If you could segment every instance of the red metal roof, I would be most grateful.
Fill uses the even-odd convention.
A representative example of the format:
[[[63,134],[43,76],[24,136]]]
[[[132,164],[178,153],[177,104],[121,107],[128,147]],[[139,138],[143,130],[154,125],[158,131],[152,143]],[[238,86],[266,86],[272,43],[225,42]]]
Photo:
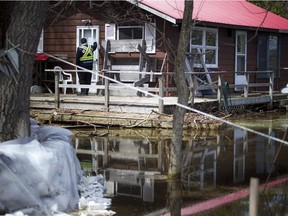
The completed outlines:
[[[255,5],[244,0],[194,0],[193,19],[206,22],[216,23],[250,27],[259,27],[271,29],[288,30],[288,19],[286,19],[277,15],[267,11]],[[145,6],[153,10],[155,14],[161,14],[163,18],[167,17],[176,21],[181,20],[183,16],[184,4],[184,0],[138,0],[139,4],[146,8]]]

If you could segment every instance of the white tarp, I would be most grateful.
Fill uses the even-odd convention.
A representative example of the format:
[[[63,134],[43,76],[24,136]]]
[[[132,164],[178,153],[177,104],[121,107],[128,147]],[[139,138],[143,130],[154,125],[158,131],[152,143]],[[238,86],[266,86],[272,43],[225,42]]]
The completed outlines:
[[[31,216],[58,216],[69,215],[63,212],[76,212],[80,210],[81,215],[113,215],[116,213],[107,209],[110,205],[112,200],[103,197],[104,192],[103,179],[102,175],[87,177],[83,175],[79,161],[71,144],[71,137],[74,134],[69,130],[53,126],[38,126],[35,121],[31,118],[31,137],[23,138],[0,143],[0,215],[6,214],[6,216],[26,215]]]
[[[79,161],[76,156],[73,148],[70,143],[70,137],[74,134],[70,131],[65,129],[52,126],[40,126],[31,124],[32,137],[23,138],[0,143],[0,212],[15,212],[20,210],[30,216],[36,216],[53,215],[55,211],[69,212],[78,208],[79,195],[78,192],[78,185],[82,177],[82,173]]]

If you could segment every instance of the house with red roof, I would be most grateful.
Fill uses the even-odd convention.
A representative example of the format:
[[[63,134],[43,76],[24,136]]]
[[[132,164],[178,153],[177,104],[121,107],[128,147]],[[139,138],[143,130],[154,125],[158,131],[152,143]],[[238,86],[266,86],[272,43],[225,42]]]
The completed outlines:
[[[86,37],[89,43],[97,42],[98,46],[94,56],[94,69],[100,73],[104,69],[118,71],[125,65],[129,65],[130,70],[142,70],[166,73],[163,83],[166,88],[174,86],[173,76],[174,60],[176,54],[184,9],[184,0],[128,0],[126,1],[87,1],[75,2],[65,5],[65,9],[48,19],[43,36],[43,52],[59,57],[73,64],[76,64],[76,49],[79,45],[81,37]],[[223,79],[230,84],[240,84],[244,82],[244,74],[238,72],[255,71],[274,71],[274,90],[279,90],[288,84],[288,34],[288,20],[261,8],[245,0],[194,0],[190,41],[187,47],[187,52],[193,60],[193,71],[201,71],[205,68],[210,71],[224,71]],[[157,76],[149,79],[143,79],[143,77],[128,75],[123,72],[120,76],[120,80],[133,82],[146,83],[153,87],[158,86]],[[260,82],[270,77],[265,73],[256,73],[250,76],[250,81]],[[47,59],[47,67],[51,68],[57,64],[65,68],[76,68],[61,62]],[[92,77],[92,82],[99,84],[99,78],[95,73]],[[142,67],[142,63],[147,65]]]

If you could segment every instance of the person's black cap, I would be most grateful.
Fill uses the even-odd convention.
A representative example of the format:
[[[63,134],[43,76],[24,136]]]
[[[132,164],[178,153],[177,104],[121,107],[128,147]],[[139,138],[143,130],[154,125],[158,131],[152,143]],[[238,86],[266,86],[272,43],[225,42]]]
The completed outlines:
[[[82,43],[87,43],[87,42],[86,38],[81,38],[81,43],[84,44]]]

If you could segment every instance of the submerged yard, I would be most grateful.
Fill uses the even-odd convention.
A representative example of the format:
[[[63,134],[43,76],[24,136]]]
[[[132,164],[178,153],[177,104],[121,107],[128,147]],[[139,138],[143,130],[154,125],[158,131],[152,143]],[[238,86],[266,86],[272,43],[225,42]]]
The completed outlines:
[[[259,214],[263,215],[287,214],[288,212],[285,207],[287,191],[286,185],[288,169],[286,158],[288,146],[267,138],[229,126],[219,130],[195,130],[185,131],[184,136],[182,181],[174,184],[166,180],[166,176],[169,154],[169,148],[172,131],[168,129],[154,129],[116,128],[112,127],[106,128],[83,128],[73,129],[75,149],[83,170],[88,173],[100,174],[104,175],[106,191],[105,196],[112,198],[111,210],[115,211],[117,215],[165,215],[176,208],[182,207],[182,215],[203,215],[247,215],[249,210],[249,182],[251,177],[258,178],[263,187],[268,181],[275,184],[271,187],[267,187],[264,193],[260,191]],[[261,119],[253,117],[234,121],[240,124],[244,124],[253,130],[285,140],[286,123],[287,119],[286,113],[263,115]],[[179,198],[179,204],[171,202],[171,197],[176,194]],[[231,194],[235,194],[238,199],[231,199]],[[206,208],[200,208],[202,202]],[[226,202],[222,202],[226,194]],[[246,196],[242,196],[244,191]]]

